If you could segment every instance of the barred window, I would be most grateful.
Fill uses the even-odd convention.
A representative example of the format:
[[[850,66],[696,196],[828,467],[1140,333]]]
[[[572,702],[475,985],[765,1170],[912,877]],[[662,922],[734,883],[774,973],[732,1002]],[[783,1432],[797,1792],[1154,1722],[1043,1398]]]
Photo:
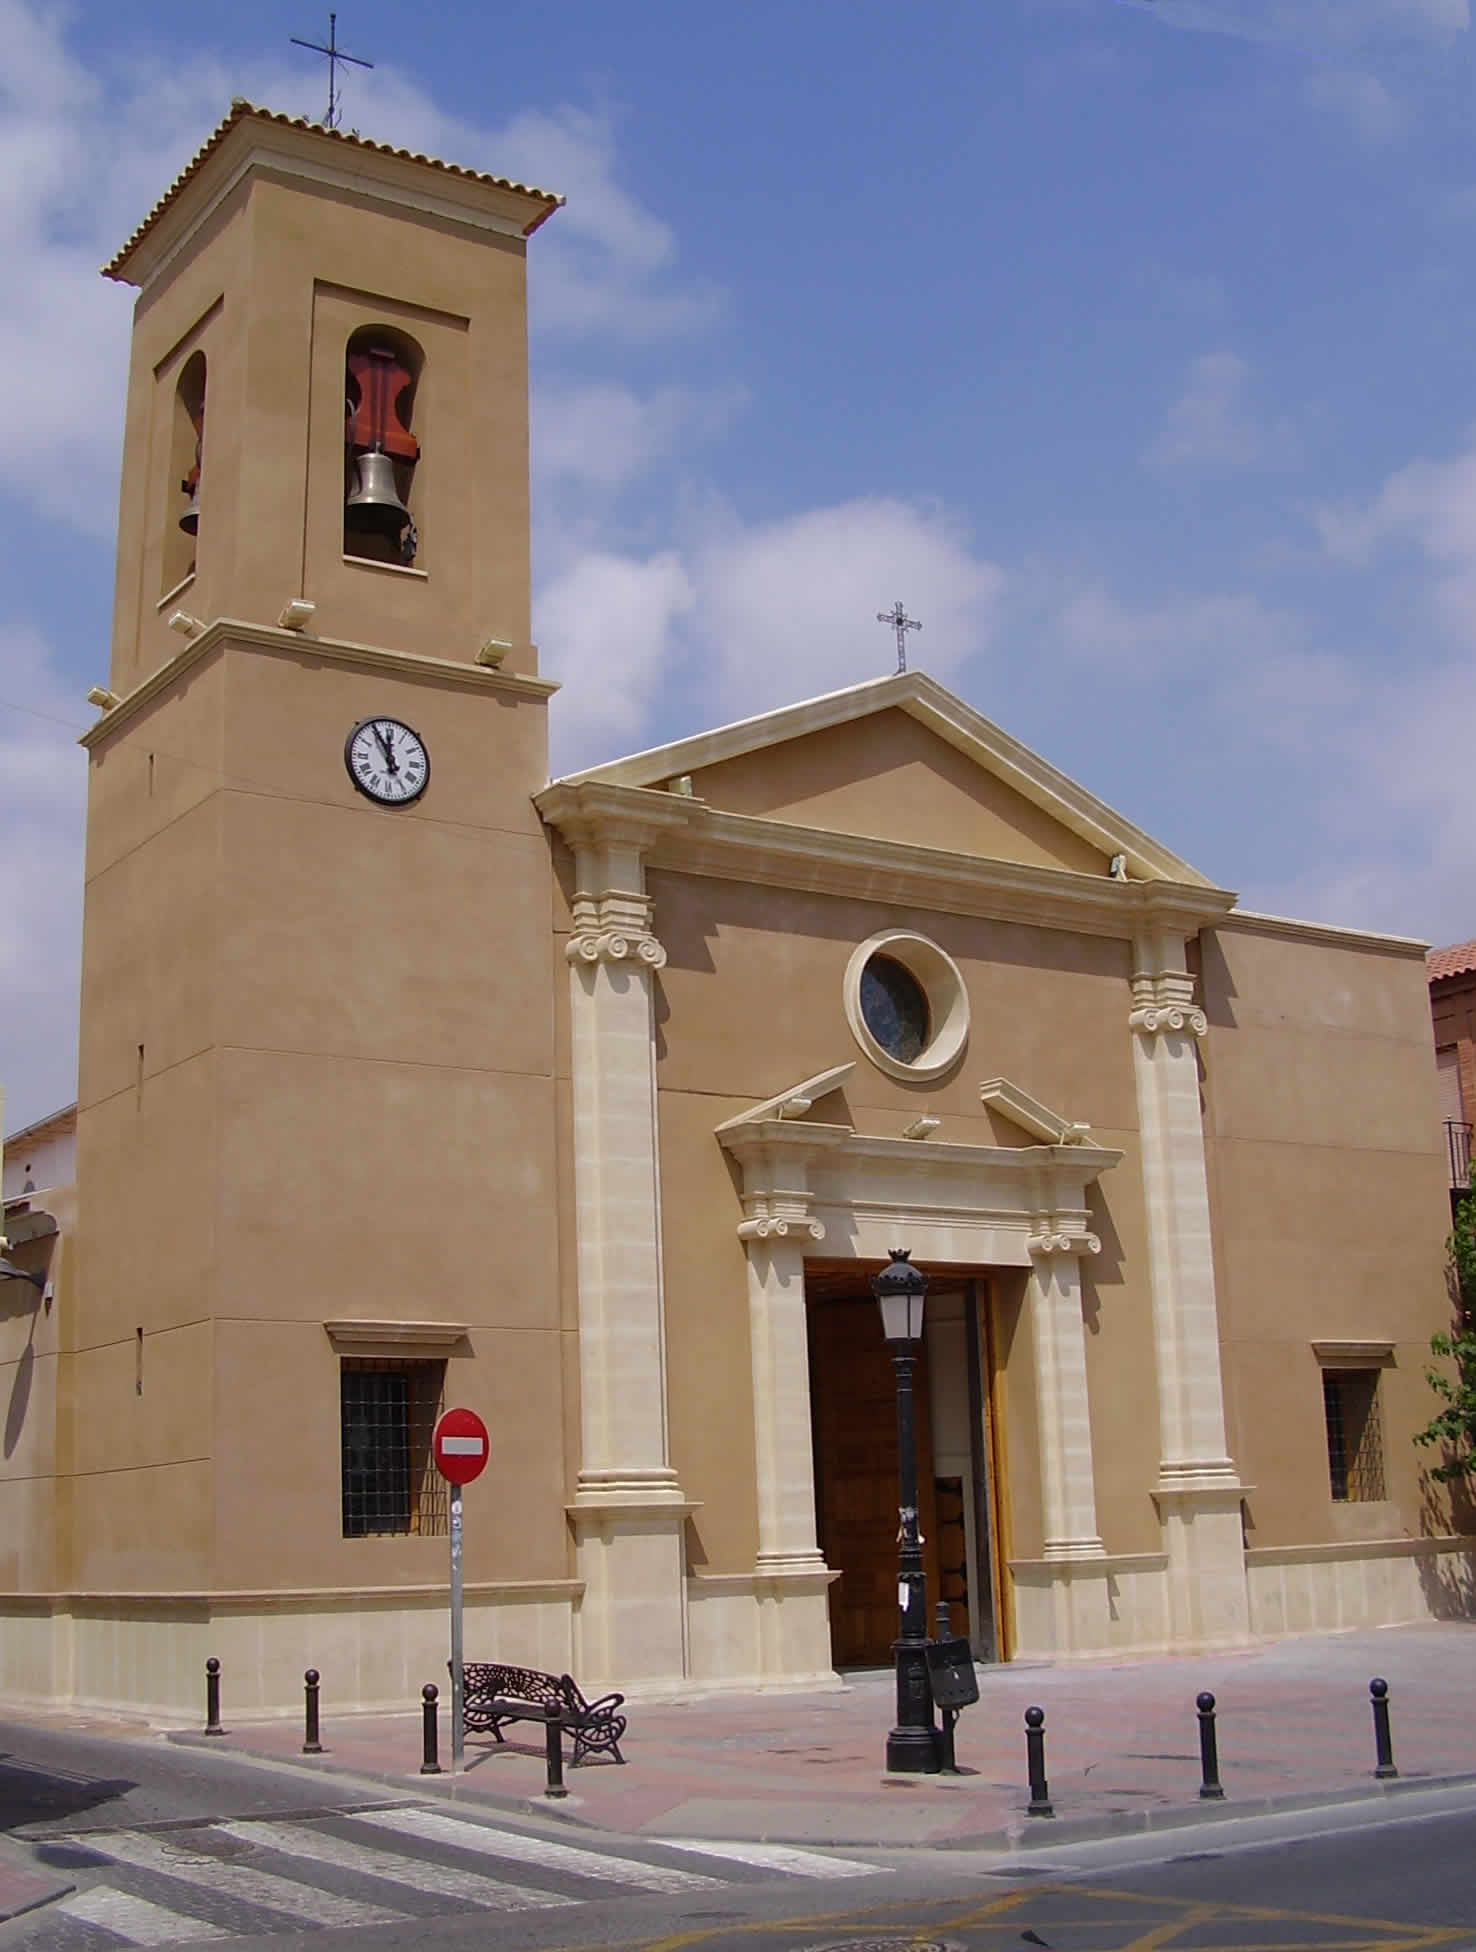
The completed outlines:
[[[1383,1442],[1378,1388],[1379,1370],[1323,1370],[1322,1381],[1332,1500],[1339,1502],[1382,1501],[1385,1497]]]
[[[444,1361],[343,1358],[340,1371],[342,1470],[342,1530],[345,1538],[382,1534],[445,1535],[448,1528],[446,1487],[432,1461],[432,1437],[444,1395]]]

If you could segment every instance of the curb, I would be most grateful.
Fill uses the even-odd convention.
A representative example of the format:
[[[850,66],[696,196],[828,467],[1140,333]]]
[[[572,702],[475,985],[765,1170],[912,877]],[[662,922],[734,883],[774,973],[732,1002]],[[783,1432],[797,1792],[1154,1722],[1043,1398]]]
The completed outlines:
[[[1476,1772],[1442,1776],[1416,1775],[1362,1785],[1258,1796],[1242,1800],[1232,1798],[1135,1811],[1116,1812],[1104,1817],[1021,1820],[1002,1829],[934,1840],[933,1848],[1002,1850],[1015,1854],[1154,1832],[1248,1820],[1273,1815],[1398,1799],[1403,1794],[1476,1786]]]

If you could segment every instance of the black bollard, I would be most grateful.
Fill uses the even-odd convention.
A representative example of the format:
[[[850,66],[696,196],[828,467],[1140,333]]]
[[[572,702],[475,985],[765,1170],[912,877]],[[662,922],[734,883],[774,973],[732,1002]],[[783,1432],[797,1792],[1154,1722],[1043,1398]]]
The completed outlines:
[[[319,1732],[319,1672],[310,1667],[304,1675],[305,1695],[305,1736],[302,1748],[303,1754],[319,1754],[323,1752]]]
[[[1044,1737],[1043,1727],[1045,1718],[1044,1712],[1039,1706],[1031,1706],[1025,1713],[1027,1733],[1027,1756],[1031,1799],[1027,1807],[1027,1815],[1035,1817],[1054,1817],[1054,1810],[1049,1798],[1048,1784],[1045,1773]]]
[[[1202,1780],[1199,1792],[1200,1798],[1206,1800],[1223,1800],[1225,1794],[1218,1775],[1218,1758],[1215,1716],[1215,1698],[1212,1692],[1202,1691],[1196,1698],[1199,1726]]]
[[[219,1737],[227,1734],[220,1722],[220,1660],[211,1656],[206,1662],[207,1720],[204,1732],[205,1736]]]
[[[433,1684],[426,1684],[422,1689],[423,1709],[423,1759],[419,1773],[426,1774],[442,1773],[438,1758],[438,1688]]]
[[[1376,1676],[1370,1683],[1370,1689],[1376,1744],[1377,1765],[1373,1773],[1377,1779],[1395,1779],[1399,1773],[1393,1760],[1387,1681]]]
[[[557,1703],[547,1703],[545,1708],[546,1776],[545,1795],[550,1798],[564,1798],[567,1794],[563,1774],[562,1731],[562,1711]]]

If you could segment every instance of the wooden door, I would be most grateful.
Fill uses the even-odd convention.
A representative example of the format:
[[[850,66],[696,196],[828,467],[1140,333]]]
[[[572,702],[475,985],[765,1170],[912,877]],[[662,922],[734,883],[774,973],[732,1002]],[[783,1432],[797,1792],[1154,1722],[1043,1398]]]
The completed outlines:
[[[819,1543],[829,1566],[842,1574],[829,1590],[832,1658],[837,1666],[887,1665],[898,1629],[898,1468],[895,1373],[873,1297],[812,1302],[809,1310],[811,1386],[814,1422]],[[939,1591],[926,1355],[920,1350],[914,1388],[919,1514],[928,1586],[928,1631],[932,1631],[932,1605]]]

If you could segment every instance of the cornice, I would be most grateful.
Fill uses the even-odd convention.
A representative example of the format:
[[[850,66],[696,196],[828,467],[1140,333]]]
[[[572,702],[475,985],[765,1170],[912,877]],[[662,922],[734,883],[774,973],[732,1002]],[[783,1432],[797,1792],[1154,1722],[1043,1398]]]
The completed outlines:
[[[536,801],[547,819],[546,801],[553,792],[609,796],[611,804],[633,800],[670,807],[651,844],[646,866],[910,908],[925,908],[1131,940],[1149,922],[1190,934],[1222,920],[1237,899],[1231,891],[1184,883],[1126,881],[1015,863],[715,810],[700,800],[644,789],[585,782],[551,788]]]
[[[1424,960],[1429,945],[1420,939],[1329,924],[1316,923],[1240,909],[1217,925],[1240,932],[1264,934],[1341,949],[1364,950],[1414,960]]]
[[[77,742],[89,750],[101,746],[188,671],[225,647],[250,648],[290,658],[300,658],[453,684],[506,697],[545,700],[560,688],[556,681],[501,672],[457,660],[435,658],[352,641],[329,638],[228,618],[218,618],[102,716]]]
[[[532,797],[540,816],[573,848],[596,848],[614,843],[633,846],[644,852],[675,830],[687,826],[698,803],[674,794],[646,789],[614,787],[598,782],[573,782],[560,779]]]

